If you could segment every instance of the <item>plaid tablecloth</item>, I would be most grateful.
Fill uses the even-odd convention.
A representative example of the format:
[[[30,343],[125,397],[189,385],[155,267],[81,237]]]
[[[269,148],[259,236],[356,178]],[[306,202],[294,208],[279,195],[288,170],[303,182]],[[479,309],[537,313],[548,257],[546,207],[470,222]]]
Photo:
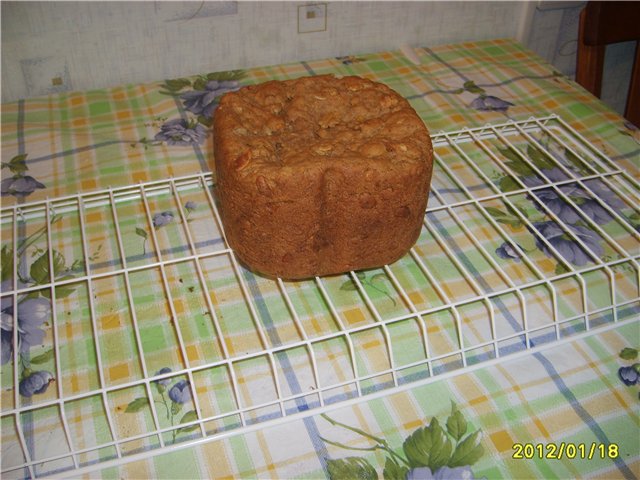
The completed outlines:
[[[640,476],[639,391],[638,384],[640,337],[638,167],[640,156],[640,131],[516,42],[497,40],[415,49],[421,64],[415,65],[398,50],[228,72],[204,72],[200,75],[91,91],[63,93],[2,105],[2,472],[7,478],[58,475],[110,478],[636,478]],[[425,228],[412,254],[385,269],[301,282],[275,283],[244,270],[226,249],[215,214],[208,163],[212,153],[211,121],[220,95],[246,84],[329,73],[358,75],[383,82],[408,99],[435,137],[438,158]],[[585,144],[603,156],[603,164],[574,156]],[[486,124],[505,125],[512,119],[523,127],[517,131],[482,129]],[[527,130],[529,118],[545,118],[542,130]],[[486,152],[459,135],[482,137]]]

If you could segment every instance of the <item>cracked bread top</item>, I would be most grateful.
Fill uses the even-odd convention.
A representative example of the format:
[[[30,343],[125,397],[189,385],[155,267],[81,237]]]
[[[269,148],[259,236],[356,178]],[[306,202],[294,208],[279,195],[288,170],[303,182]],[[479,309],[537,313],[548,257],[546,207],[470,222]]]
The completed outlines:
[[[323,75],[283,81],[271,81],[247,87],[223,95],[214,118],[215,140],[221,150],[223,167],[242,176],[270,170],[274,167],[308,168],[333,161],[349,161],[386,164],[387,168],[397,162],[423,162],[430,158],[431,144],[428,132],[422,121],[404,98],[385,85],[355,76],[338,78],[331,75]]]

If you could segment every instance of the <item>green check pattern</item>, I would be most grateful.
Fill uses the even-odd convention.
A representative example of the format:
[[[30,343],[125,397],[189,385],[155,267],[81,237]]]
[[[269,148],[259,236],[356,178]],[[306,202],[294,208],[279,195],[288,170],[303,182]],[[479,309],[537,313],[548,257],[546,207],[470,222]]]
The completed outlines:
[[[409,463],[398,475],[426,475],[426,468],[460,468],[475,478],[634,478],[640,476],[638,386],[624,383],[618,371],[634,364],[618,354],[625,348],[639,348],[638,185],[639,133],[610,109],[514,41],[496,40],[416,49],[422,63],[415,65],[397,51],[303,62],[83,92],[69,92],[2,105],[2,268],[3,358],[1,385],[2,473],[11,479],[47,476],[79,469],[86,478],[340,478],[360,472],[381,477],[389,471],[389,452],[376,447],[375,437]],[[257,276],[235,263],[217,222],[209,166],[213,148],[208,118],[187,103],[190,92],[231,87],[325,73],[361,76],[385,83],[409,100],[434,136],[436,161],[428,213],[422,233],[411,254],[385,268],[309,281],[280,283]],[[412,434],[453,417],[452,402],[467,421],[466,433],[478,432],[478,448],[467,463],[418,464],[403,445]],[[610,189],[597,205],[609,213],[605,221],[580,217],[575,230],[566,210],[554,210],[526,189],[534,177],[544,185],[568,186],[592,189],[591,195],[575,201],[571,214],[600,192],[600,181]],[[42,330],[43,339],[5,361],[5,318],[14,317],[26,328]],[[517,443],[545,450],[563,444],[598,448],[593,458],[517,458]],[[524,131],[479,130],[485,150],[462,136],[465,129],[552,116],[538,128]],[[569,164],[580,185],[533,172]],[[537,223],[552,222],[566,226],[560,238],[535,233]],[[38,372],[50,372],[55,379],[42,391],[24,382]],[[218,439],[187,448],[175,448],[213,435]],[[331,404],[330,420],[311,411]],[[272,420],[293,413],[297,417],[278,424]],[[551,347],[526,354],[527,345]]]

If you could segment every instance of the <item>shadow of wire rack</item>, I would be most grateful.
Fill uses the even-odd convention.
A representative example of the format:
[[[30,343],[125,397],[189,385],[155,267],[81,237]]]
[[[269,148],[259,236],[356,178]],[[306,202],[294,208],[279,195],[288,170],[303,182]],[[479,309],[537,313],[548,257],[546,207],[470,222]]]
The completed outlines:
[[[636,321],[640,310],[638,209],[640,194],[637,182],[555,115],[433,135],[435,162],[431,196],[420,239],[404,258],[384,268],[298,282],[264,280],[241,267],[226,244],[212,191],[212,176],[201,174],[2,208],[2,344],[22,342],[26,348],[3,351],[2,384],[2,477],[72,476],[282,422],[411,387]],[[25,329],[44,331],[43,339],[26,338]],[[42,383],[24,383],[37,372]]]

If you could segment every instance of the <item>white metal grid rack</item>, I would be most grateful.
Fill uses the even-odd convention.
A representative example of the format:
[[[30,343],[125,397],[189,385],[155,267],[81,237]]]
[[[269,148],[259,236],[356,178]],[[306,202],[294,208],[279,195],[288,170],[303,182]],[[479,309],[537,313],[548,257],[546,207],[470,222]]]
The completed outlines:
[[[299,282],[269,281],[243,270],[226,244],[208,173],[2,208],[3,281],[2,302],[3,342],[27,347],[13,349],[2,370],[2,477],[72,476],[317,413],[349,403],[435,380],[637,320],[640,304],[638,209],[640,194],[637,181],[557,117],[552,116],[433,135],[435,165],[431,196],[420,240],[401,261],[377,270]],[[44,332],[37,342],[25,335],[36,328]],[[44,383],[24,383],[37,371]]]

